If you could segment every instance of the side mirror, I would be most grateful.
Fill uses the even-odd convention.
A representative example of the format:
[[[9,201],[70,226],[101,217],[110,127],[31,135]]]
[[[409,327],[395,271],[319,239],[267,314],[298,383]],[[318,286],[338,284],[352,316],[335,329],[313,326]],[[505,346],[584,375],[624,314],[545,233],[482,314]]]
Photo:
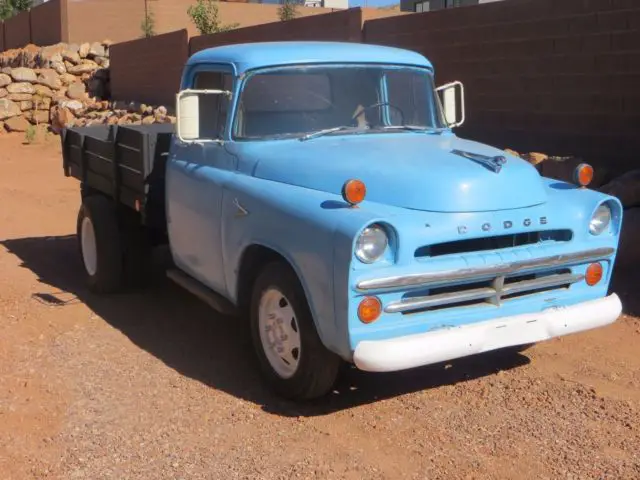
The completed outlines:
[[[176,129],[177,137],[183,142],[196,141],[199,137],[200,116],[199,107],[199,96],[196,92],[185,90],[177,94],[177,106],[176,111],[177,115],[176,124]]]
[[[206,95],[222,95],[230,99],[233,92],[225,90],[183,90],[176,95],[176,112],[177,116],[176,125],[176,134],[179,140],[186,143],[201,142],[209,141],[220,142],[211,131],[207,132],[208,123],[202,121],[200,107],[201,109],[201,96]],[[209,112],[210,117],[214,116],[219,112]],[[204,127],[204,133],[200,130]]]
[[[464,88],[463,84],[458,81],[441,86],[435,90],[439,93],[445,119],[448,126],[452,128],[460,126],[465,122],[465,111]]]

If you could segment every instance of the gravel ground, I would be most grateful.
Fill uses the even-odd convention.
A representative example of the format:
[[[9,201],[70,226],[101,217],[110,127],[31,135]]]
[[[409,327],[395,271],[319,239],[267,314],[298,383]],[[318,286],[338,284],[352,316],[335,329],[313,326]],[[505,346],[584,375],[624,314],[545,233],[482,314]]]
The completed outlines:
[[[85,290],[73,235],[79,198],[77,181],[63,177],[57,137],[39,145],[22,145],[19,136],[0,136],[0,408],[0,478],[123,479],[277,479],[281,478],[412,479],[640,479],[640,320],[627,314],[610,327],[540,344],[522,354],[496,353],[396,374],[373,375],[346,369],[333,395],[308,405],[294,405],[274,397],[260,383],[244,327],[236,321],[218,316],[193,297],[159,277],[148,291],[124,296],[96,297]],[[638,301],[632,287],[639,279],[621,271],[615,285],[629,312],[638,315]]]

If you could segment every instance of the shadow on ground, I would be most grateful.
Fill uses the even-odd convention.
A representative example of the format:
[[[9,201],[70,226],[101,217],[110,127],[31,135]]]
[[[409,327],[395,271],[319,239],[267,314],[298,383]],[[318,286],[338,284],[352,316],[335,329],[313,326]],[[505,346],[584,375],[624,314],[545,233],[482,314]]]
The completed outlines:
[[[160,264],[152,286],[144,291],[125,295],[99,296],[92,294],[85,288],[83,274],[74,236],[14,239],[0,242],[5,247],[22,261],[22,266],[34,272],[43,286],[42,291],[33,296],[35,300],[60,308],[71,302],[81,301],[103,319],[128,337],[134,343],[182,374],[240,398],[259,404],[265,411],[284,416],[316,416],[416,391],[453,384],[515,368],[530,363],[526,356],[517,353],[497,352],[451,362],[447,367],[440,365],[389,374],[368,374],[346,366],[333,394],[311,403],[295,404],[276,397],[262,384],[258,374],[249,337],[240,319],[222,317],[191,295],[165,279]]]

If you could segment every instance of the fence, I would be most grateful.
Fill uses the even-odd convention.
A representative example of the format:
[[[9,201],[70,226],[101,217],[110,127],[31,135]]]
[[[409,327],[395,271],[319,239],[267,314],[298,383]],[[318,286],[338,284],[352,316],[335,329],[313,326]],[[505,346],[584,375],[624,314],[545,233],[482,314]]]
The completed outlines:
[[[175,96],[180,84],[180,74],[188,56],[202,49],[224,44],[273,40],[314,40],[361,41],[363,10],[358,8],[334,13],[302,18],[287,22],[277,22],[239,29],[217,34],[194,37],[189,41],[186,30],[158,36],[148,39],[141,39],[113,45],[110,51],[111,79],[111,90],[113,99],[133,100],[173,105]]]
[[[6,50],[22,47],[30,43],[31,36],[30,17],[30,12],[21,12],[21,13],[4,22],[4,46]]]
[[[195,26],[188,17],[187,10],[196,0],[115,0],[49,0],[49,1],[6,21],[1,29],[0,52],[6,49],[23,47],[30,43],[42,46],[51,45],[61,42],[77,43],[110,40],[114,42],[122,42],[137,39],[142,36],[141,24],[147,11],[152,14],[155,21],[155,33],[161,34],[187,28],[189,35],[198,35]],[[237,24],[243,27],[278,21],[278,5],[252,4],[234,1],[226,1],[218,3],[219,17],[224,24]],[[329,9],[305,7],[298,7],[298,15],[302,17],[317,15],[333,11]]]
[[[468,120],[460,134],[497,145],[528,151],[539,150],[560,154],[576,154],[595,162],[606,161],[613,168],[625,169],[636,163],[640,144],[640,24],[640,2],[620,0],[512,0],[498,3],[365,22],[364,34],[365,42],[408,48],[426,54],[435,64],[438,84],[459,78],[466,85]]]
[[[63,3],[59,0],[50,0],[50,1],[30,10],[30,43],[41,46],[52,45],[62,41],[66,19],[63,9]]]
[[[173,105],[175,95],[179,88],[182,69],[189,55],[187,29],[146,39],[136,40],[112,45],[110,49],[110,73],[112,97],[116,99],[133,100],[155,104]]]
[[[640,145],[640,44],[640,2],[632,0],[511,0],[481,5],[375,19],[387,12],[356,9],[252,26],[214,35],[189,38],[186,31],[112,46],[112,91],[114,98],[171,104],[179,86],[180,72],[188,55],[204,48],[231,43],[272,40],[323,40],[362,41],[411,49],[425,54],[435,64],[438,83],[461,79],[466,85],[468,120],[459,134],[499,146],[527,151],[540,150],[559,155],[578,155],[596,163],[605,161],[614,169],[626,169],[635,164]],[[72,41],[100,39],[104,36],[115,38],[120,35],[115,25],[108,36],[98,30],[104,13],[81,10],[90,4],[114,5],[131,0],[53,0],[31,12],[31,22],[25,22],[25,13],[4,23],[4,48],[14,48],[30,34],[48,42],[66,36]],[[170,28],[172,17],[184,25],[187,0],[148,0],[161,28]],[[131,10],[126,21],[104,20],[107,25],[119,24],[122,34],[131,36],[139,28],[140,12]],[[60,29],[37,31],[46,5],[52,17],[61,16]],[[271,8],[275,6],[229,3],[220,3],[221,8]],[[102,17],[96,22],[82,21],[89,15]],[[94,36],[80,39],[76,35]]]
[[[289,22],[273,22],[246,28],[236,29],[226,32],[217,34],[193,37],[190,41],[190,55],[203,49],[226,44],[268,41],[303,40],[316,40],[362,42],[362,9],[356,8],[338,12],[297,19]]]

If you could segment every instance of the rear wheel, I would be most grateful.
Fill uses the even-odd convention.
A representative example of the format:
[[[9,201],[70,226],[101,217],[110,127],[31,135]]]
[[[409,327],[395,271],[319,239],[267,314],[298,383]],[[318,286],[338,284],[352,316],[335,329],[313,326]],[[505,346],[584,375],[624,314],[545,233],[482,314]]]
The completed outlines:
[[[87,277],[89,289],[97,293],[112,293],[118,291],[122,286],[123,275],[122,262],[122,252],[117,219],[115,211],[110,201],[103,196],[93,195],[84,198],[78,215],[77,230],[80,252]]]
[[[84,197],[78,216],[77,230],[80,252],[88,282],[89,289],[97,293],[115,293],[130,287],[142,287],[148,278],[150,266],[150,248],[146,233],[134,211],[117,212],[116,207],[110,199],[101,195],[90,195]]]
[[[271,387],[282,396],[292,399],[309,399],[319,397],[329,392],[335,382],[341,362],[340,358],[323,345],[318,335],[302,288],[294,272],[285,264],[279,262],[268,265],[259,275],[253,289],[250,309],[252,338],[262,373]]]

